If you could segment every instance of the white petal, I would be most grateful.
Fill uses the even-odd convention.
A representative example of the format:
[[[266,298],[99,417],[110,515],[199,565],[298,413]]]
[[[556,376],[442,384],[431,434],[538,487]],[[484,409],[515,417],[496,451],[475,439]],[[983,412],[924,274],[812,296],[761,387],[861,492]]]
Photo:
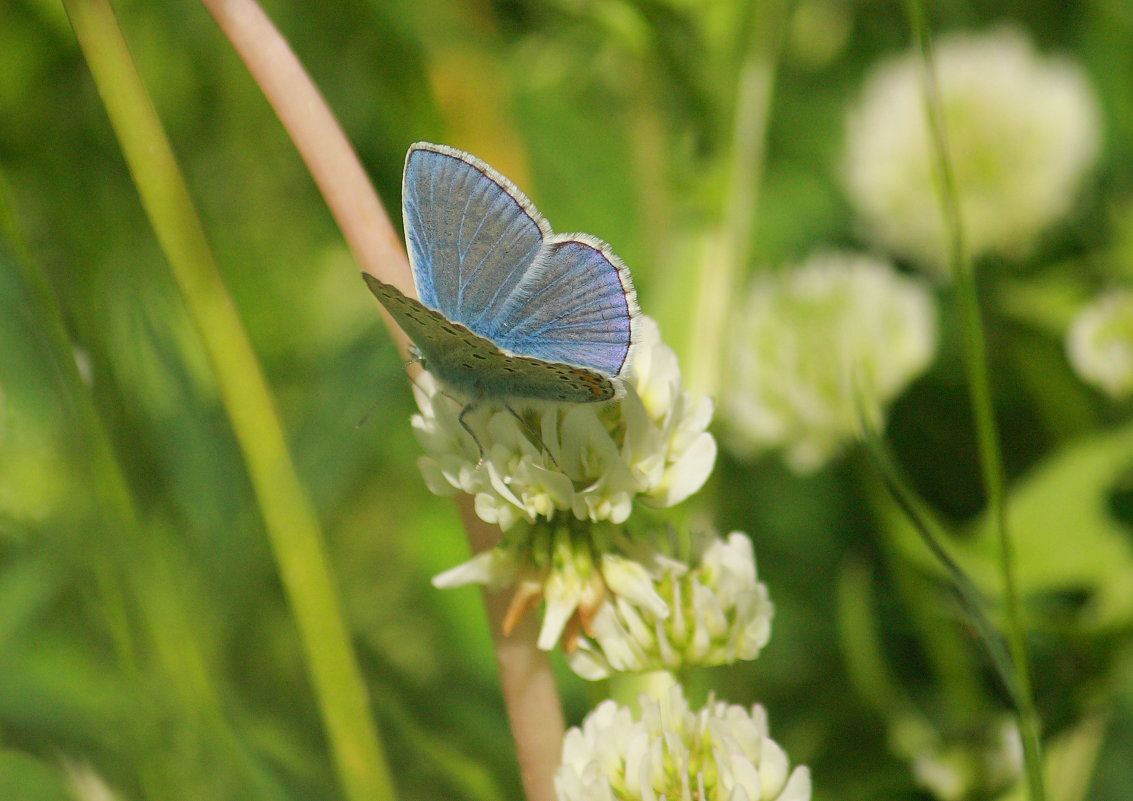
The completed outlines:
[[[571,581],[556,581],[554,577],[562,573],[552,573],[544,587],[545,609],[537,645],[540,649],[548,651],[553,649],[561,636],[566,624],[577,610],[580,596],[579,588],[575,587]]]
[[[711,472],[716,458],[717,445],[711,434],[705,432],[698,436],[678,460],[667,469],[664,482],[647,497],[651,506],[666,507],[674,505],[685,499],[702,487]]]
[[[641,563],[611,554],[603,554],[601,570],[606,583],[613,592],[648,610],[654,617],[665,618],[669,612],[666,602],[655,590],[652,577]]]
[[[798,766],[792,773],[785,788],[776,801],[810,801],[812,793],[811,779],[809,769],[805,766]]]
[[[780,793],[787,778],[789,766],[787,755],[775,741],[766,738],[762,744],[762,753],[760,761],[760,768],[762,779],[762,793],[764,797],[773,798]]]
[[[595,648],[588,641],[583,641],[572,652],[565,655],[568,666],[579,677],[589,681],[598,681],[609,677],[613,672],[609,663],[604,657],[601,651]]]
[[[437,462],[433,459],[423,456],[418,459],[418,466],[427,487],[431,492],[439,496],[455,495],[459,489],[449,481]]]
[[[730,778],[736,788],[743,788],[747,798],[760,799],[764,797],[760,771],[751,761],[742,754],[732,754],[727,762],[729,767]]]
[[[500,548],[492,548],[478,554],[466,562],[439,574],[432,579],[432,584],[439,589],[447,589],[472,584],[479,584],[497,587],[510,585],[514,579],[516,565],[513,552]]]

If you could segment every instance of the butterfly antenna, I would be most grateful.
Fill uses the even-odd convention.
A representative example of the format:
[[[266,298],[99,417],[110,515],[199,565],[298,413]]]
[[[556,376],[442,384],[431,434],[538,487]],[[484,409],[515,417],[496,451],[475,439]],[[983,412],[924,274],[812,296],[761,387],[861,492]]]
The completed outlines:
[[[359,429],[366,425],[372,416],[378,405],[378,400],[376,399],[365,413],[355,424],[355,429]]]
[[[369,422],[381,401],[380,392],[378,392],[379,398],[377,396],[362,416],[355,424],[355,429],[360,429]]]

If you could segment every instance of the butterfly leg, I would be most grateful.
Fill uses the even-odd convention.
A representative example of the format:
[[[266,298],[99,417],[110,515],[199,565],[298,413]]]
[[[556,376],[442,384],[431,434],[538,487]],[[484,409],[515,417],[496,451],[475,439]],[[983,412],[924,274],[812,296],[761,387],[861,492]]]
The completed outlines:
[[[505,403],[504,405],[508,412],[519,422],[521,426],[547,456],[556,469],[561,470],[561,468],[550,451],[546,444],[541,437],[541,433],[509,405]]]
[[[476,404],[470,403],[465,404],[457,418],[459,423],[472,438],[476,444],[479,452],[478,466],[484,462],[484,449],[482,444],[472,429],[465,420],[465,416],[476,407]]]

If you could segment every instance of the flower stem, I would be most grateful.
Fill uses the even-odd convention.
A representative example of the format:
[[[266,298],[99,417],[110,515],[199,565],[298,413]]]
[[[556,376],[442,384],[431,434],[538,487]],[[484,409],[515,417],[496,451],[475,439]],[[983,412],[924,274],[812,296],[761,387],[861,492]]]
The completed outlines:
[[[680,684],[686,698],[691,697],[690,688],[686,682],[691,675],[691,670],[681,677],[667,670],[655,670],[643,673],[615,673],[608,678],[609,697],[624,706],[628,706],[639,714],[641,706],[640,700],[643,695],[655,701],[663,701],[673,686]]]
[[[485,588],[484,597],[510,726],[516,742],[517,754],[526,801],[556,801],[553,778],[561,759],[561,747],[565,729],[565,723],[548,654],[537,647],[539,629],[534,615],[527,615],[505,636],[502,625],[512,598],[507,593],[494,593]],[[486,524],[475,515],[471,496],[463,495],[459,498],[459,510],[474,551],[481,551],[495,545],[499,536],[498,528]]]
[[[63,0],[128,163],[143,204],[213,367],[228,416],[242,451],[298,628],[339,776],[347,798],[358,801],[393,798],[393,787],[370,711],[369,701],[334,585],[315,513],[294,469],[277,412],[256,358],[217,268],[172,151],[107,0]]]
[[[1009,528],[1003,468],[996,421],[992,404],[985,334],[971,257],[966,246],[956,183],[949,154],[943,110],[933,65],[932,45],[921,3],[917,0],[906,0],[911,27],[920,54],[927,116],[933,140],[942,209],[948,238],[949,263],[961,314],[966,371],[990,520],[1000,544],[1000,565],[1006,616],[1006,636],[1011,654],[1015,687],[1016,711],[1023,743],[1027,781],[1032,801],[1045,801],[1042,768],[1040,721],[1034,704],[1029,654],[1023,610],[1017,583],[1013,540]]]

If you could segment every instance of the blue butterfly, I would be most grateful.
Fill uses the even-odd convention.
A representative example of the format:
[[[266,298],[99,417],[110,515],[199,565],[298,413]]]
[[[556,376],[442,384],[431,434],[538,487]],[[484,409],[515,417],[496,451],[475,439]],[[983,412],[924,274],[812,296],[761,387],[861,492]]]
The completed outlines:
[[[603,241],[586,234],[553,234],[547,220],[512,182],[478,158],[448,146],[416,142],[407,153],[403,182],[403,212],[408,251],[419,302],[367,273],[362,275],[373,293],[411,339],[424,366],[444,384],[470,400],[460,417],[480,401],[519,398],[580,403],[604,401],[620,396],[635,339],[638,309],[628,270]]]

